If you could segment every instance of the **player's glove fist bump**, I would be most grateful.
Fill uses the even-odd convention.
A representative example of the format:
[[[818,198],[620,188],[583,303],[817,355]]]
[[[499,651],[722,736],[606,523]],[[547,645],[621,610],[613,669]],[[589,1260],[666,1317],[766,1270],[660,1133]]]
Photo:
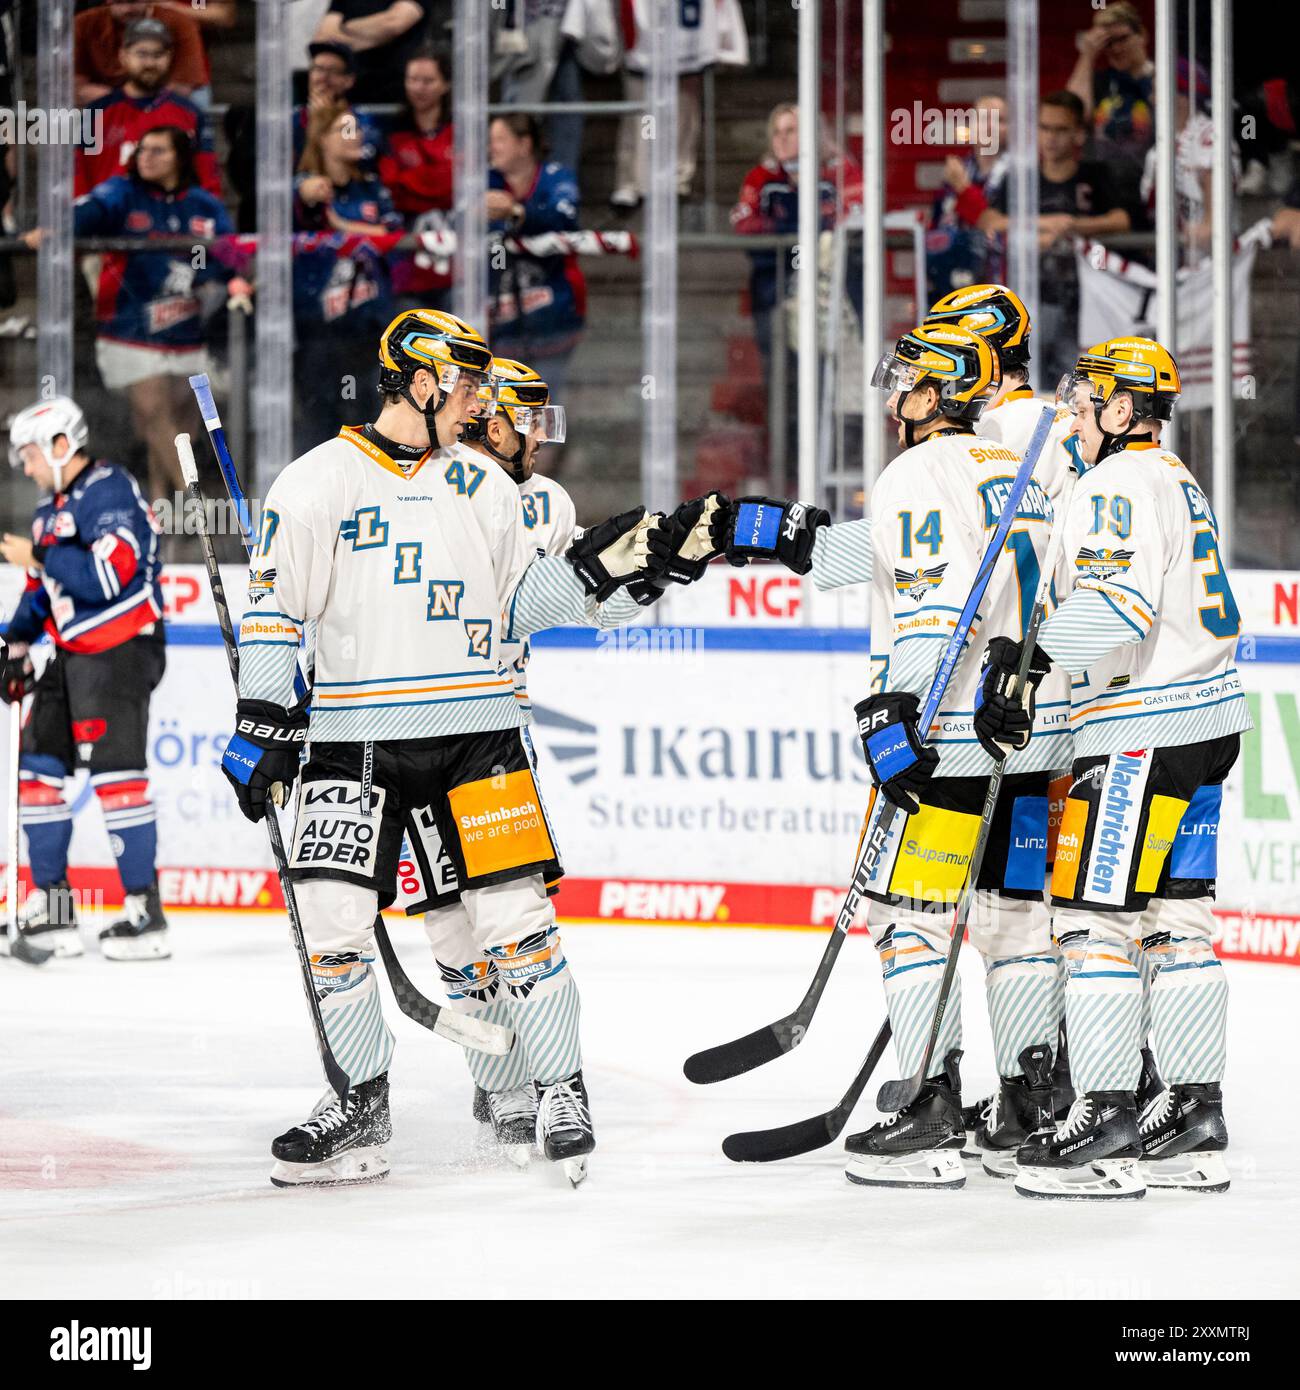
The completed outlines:
[[[267,794],[273,794],[278,805],[284,805],[290,788],[296,779],[308,732],[309,714],[305,701],[289,710],[268,701],[241,699],[237,704],[235,730],[222,757],[222,770],[234,789],[242,814],[250,821],[259,822],[265,814]]]
[[[672,513],[655,519],[649,534],[650,570],[657,577],[681,584],[689,584],[700,578],[711,559],[720,554],[725,543],[725,516],[729,501],[721,494],[715,492],[683,503]]]
[[[776,560],[797,575],[805,575],[811,570],[813,549],[818,529],[830,523],[830,514],[826,510],[801,502],[751,496],[728,502],[729,528],[722,547],[729,564],[742,565],[755,558]]]
[[[988,753],[999,760],[1027,746],[1031,735],[1035,708],[1035,692],[1052,666],[1050,657],[1035,644],[1027,671],[1024,687],[1019,687],[1018,674],[1023,652],[1023,643],[1001,636],[991,639],[986,652],[981,681],[975,692],[973,727],[978,740]]]
[[[649,535],[654,519],[647,516],[644,507],[637,507],[600,523],[577,536],[565,554],[587,593],[601,603],[621,587],[647,574],[650,566]]]
[[[929,782],[940,759],[937,751],[925,744],[918,726],[919,700],[909,692],[889,692],[871,696],[855,705],[855,713],[870,774],[881,794],[910,815],[920,810],[919,795]]]

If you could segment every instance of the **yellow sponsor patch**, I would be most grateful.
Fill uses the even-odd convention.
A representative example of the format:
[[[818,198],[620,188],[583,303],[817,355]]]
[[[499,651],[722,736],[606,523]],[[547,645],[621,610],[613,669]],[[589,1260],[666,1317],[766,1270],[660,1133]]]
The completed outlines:
[[[1178,826],[1189,803],[1181,799],[1160,795],[1152,795],[1141,846],[1141,851],[1134,890],[1141,893],[1155,892],[1165,862],[1172,847]]]
[[[1065,899],[1073,899],[1080,866],[1089,810],[1088,802],[1067,796],[1057,837],[1051,887],[1052,895]]]
[[[458,832],[468,875],[474,877],[556,858],[531,772],[526,769],[462,785],[449,793],[449,802]]]
[[[981,816],[924,805],[906,821],[890,881],[889,892],[924,901],[938,902],[956,900],[965,882],[981,820]]]

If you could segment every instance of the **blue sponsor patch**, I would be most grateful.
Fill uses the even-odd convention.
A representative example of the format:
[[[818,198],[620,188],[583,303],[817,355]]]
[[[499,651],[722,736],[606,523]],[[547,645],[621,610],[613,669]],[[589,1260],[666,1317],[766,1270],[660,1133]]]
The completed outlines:
[[[735,546],[771,553],[775,551],[783,509],[760,503],[741,503],[738,507],[734,534]]]
[[[869,738],[867,744],[875,770],[881,781],[887,781],[905,771],[917,761],[907,737],[906,730],[896,725],[887,728]]]
[[[222,758],[222,767],[243,786],[248,784],[264,750],[239,735],[234,735],[228,743]]]
[[[1204,785],[1197,790],[1181,820],[1170,855],[1169,872],[1171,878],[1212,879],[1217,876],[1217,840],[1222,798],[1222,785]]]
[[[1047,797],[1023,796],[1016,798],[1012,806],[1009,844],[1004,883],[1007,889],[1034,891],[1042,891],[1046,875],[1049,802]]]

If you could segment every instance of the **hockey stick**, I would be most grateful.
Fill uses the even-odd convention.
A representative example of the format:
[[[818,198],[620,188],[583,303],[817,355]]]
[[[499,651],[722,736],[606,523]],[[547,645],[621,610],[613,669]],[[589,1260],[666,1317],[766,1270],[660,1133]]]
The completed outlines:
[[[684,1064],[685,1077],[697,1084],[709,1084],[753,1070],[792,1050],[801,1042],[816,1009],[861,900],[881,860],[899,808],[883,797],[876,797],[875,814],[859,845],[853,878],[811,984],[794,1012],[740,1039],[694,1054]],[[941,657],[919,721],[919,728],[928,734],[962,654],[993,571],[1051,425],[1054,411],[1045,408],[1023,461],[1008,491],[995,533],[982,560],[967,599]]]
[[[338,1096],[340,1105],[346,1109],[350,1080],[332,1052],[321,1014],[293,886],[289,877],[287,859],[276,812],[275,788],[266,794],[264,817],[291,927],[291,932],[309,1005],[317,1048],[328,1083]],[[239,653],[215,551],[207,529],[205,512],[191,442],[187,434],[179,434],[175,442],[187,496],[197,517],[198,532],[231,677],[237,692],[239,676]]]
[[[20,698],[9,703],[9,756],[7,792],[8,834],[8,859],[6,867],[6,897],[8,954],[18,961],[31,965],[46,964],[54,953],[34,945],[23,937],[19,928],[18,911],[20,838],[20,800],[19,796],[22,716],[22,702]]]
[[[405,971],[391,942],[381,916],[377,913],[374,922],[374,934],[400,1011],[422,1026],[453,1042],[492,1055],[507,1055],[515,1044],[514,1032],[503,1026],[443,1008],[421,993]],[[224,431],[207,376],[200,373],[189,380],[232,504],[235,508],[244,545],[251,557],[254,545],[251,514],[224,436]],[[295,671],[295,694],[300,698],[306,694],[306,684],[300,671]]]
[[[884,1083],[878,1092],[877,1108],[883,1112],[899,1111],[916,1099],[927,1079],[941,1030],[970,913],[1004,775],[1006,757],[995,761],[986,792],[980,826],[965,883],[958,901],[946,963],[921,1065],[911,1077]],[[1023,648],[1014,683],[1007,688],[1013,693],[1025,687],[1036,643],[1036,639],[1052,589],[1053,576],[1064,546],[1065,519],[1076,478],[1072,474],[1058,501],[1058,512],[1045,555],[1035,600],[1023,638]]]
[[[820,1148],[834,1141],[844,1129],[871,1075],[883,1054],[891,1035],[891,1025],[888,1017],[876,1035],[867,1056],[848,1090],[835,1108],[823,1114],[776,1129],[736,1133],[726,1137],[722,1146],[724,1155],[735,1162],[770,1162],[797,1156]]]

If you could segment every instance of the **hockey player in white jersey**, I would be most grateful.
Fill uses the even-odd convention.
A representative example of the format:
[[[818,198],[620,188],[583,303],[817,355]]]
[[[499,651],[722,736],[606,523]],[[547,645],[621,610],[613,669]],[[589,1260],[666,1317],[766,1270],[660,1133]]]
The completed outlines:
[[[1000,383],[997,355],[983,337],[954,326],[920,327],[905,335],[879,365],[872,381],[888,390],[904,451],[887,467],[871,493],[873,693],[854,707],[877,791],[908,813],[895,822],[868,895],[868,928],[880,955],[900,1073],[911,1074],[921,1062],[948,951],[953,908],[968,874],[993,760],[972,729],[984,631],[1027,622],[1054,513],[1045,489],[1032,478],[981,607],[983,617],[930,730],[916,724],[942,648],[955,625],[1021,459],[1012,449],[982,441],[972,429]],[[969,930],[988,965],[990,1003],[998,1052],[1032,1104],[1043,1091],[1056,1033],[1056,971],[1044,894],[1048,771],[1069,759],[1065,711],[1038,708],[1031,736],[1012,755],[979,877]],[[868,1185],[953,1188],[965,1182],[960,1152],[964,1140],[959,1089],[960,1000],[954,988],[936,1053],[936,1068],[915,1103],[847,1141],[849,1179]]]
[[[593,528],[562,557],[537,557],[525,540],[514,483],[458,440],[488,379],[490,354],[477,331],[452,315],[420,309],[394,318],[380,341],[382,411],[373,425],[347,429],[287,466],[269,490],[250,568],[249,603],[240,630],[241,663],[236,729],[222,761],[246,817],[259,820],[272,787],[293,785],[306,743],[289,864],[329,1044],[351,1082],[346,1108],[328,1094],[308,1119],[273,1141],[278,1185],[367,1182],[388,1172],[384,1146],[391,1134],[387,1076],[394,1040],[384,1021],[371,961],[375,912],[393,900],[400,840],[417,809],[431,806],[469,919],[501,975],[518,985],[510,1017],[539,1089],[539,1127],[547,1156],[569,1164],[595,1145],[578,1048],[578,994],[559,943],[546,883],[563,871],[524,740],[513,679],[502,663],[503,613],[521,634],[559,621],[586,622],[596,603],[646,571],[648,521],[639,509]],[[294,700],[294,672],[303,626],[316,620],[315,680],[310,713]]]
[[[485,411],[468,422],[464,437],[469,449],[506,472],[518,489],[519,524],[528,548],[540,555],[563,556],[577,537],[576,510],[566,490],[557,482],[534,471],[538,450],[546,443],[564,443],[567,425],[563,406],[551,401],[548,385],[530,367],[509,359],[493,358],[490,385],[483,390]],[[407,905],[408,913],[423,911],[425,928],[453,1008],[511,1027],[514,1001],[530,982],[505,971],[477,932],[467,907],[450,876],[451,866],[439,843],[436,819],[427,808],[416,815],[412,847],[417,877],[425,888],[421,899]],[[475,1082],[474,1114],[519,1161],[525,1161],[535,1139],[538,1105],[536,1081],[544,1081],[551,1063],[544,1053],[517,1048],[502,1058],[466,1048],[466,1059]],[[595,627],[615,627],[631,621],[660,586],[644,577],[634,591],[621,587],[590,614]],[[501,642],[501,659],[513,677],[513,693],[525,725],[532,722],[526,675],[530,652],[527,636],[512,637],[508,622]],[[526,727],[521,731],[535,768],[536,757]],[[544,1074],[536,1076],[530,1068],[540,1063]]]
[[[1090,467],[1068,511],[1065,552],[1072,565],[1072,587],[1040,630],[1034,666],[1058,665],[1075,676],[1071,715],[1075,756],[1052,879],[1058,933],[1086,931],[1086,945],[1067,982],[1066,1009],[1076,1099],[1064,1123],[1030,1138],[1018,1153],[1017,1190],[1027,1196],[1131,1200],[1162,1181],[1161,1164],[1172,1158],[1185,1176],[1188,1160],[1208,1191],[1226,1186],[1221,1084],[1225,1058],[1227,984],[1212,948],[1208,897],[1166,901],[1170,944],[1150,987],[1150,1020],[1154,1049],[1172,1094],[1151,1159],[1144,1160],[1136,1101],[1144,1018],[1137,944],[1154,921],[1149,910],[1180,828],[1195,802],[1199,819],[1217,814],[1217,794],[1251,722],[1234,659],[1240,619],[1219,551],[1218,526],[1207,498],[1181,460],[1159,446],[1162,423],[1170,419],[1180,390],[1178,368],[1166,348],[1146,338],[1114,339],[1081,356],[1066,397],[1083,388],[1092,407],[1078,416],[1083,459]],[[984,692],[1002,696],[1020,649],[1012,639],[988,670]]]

